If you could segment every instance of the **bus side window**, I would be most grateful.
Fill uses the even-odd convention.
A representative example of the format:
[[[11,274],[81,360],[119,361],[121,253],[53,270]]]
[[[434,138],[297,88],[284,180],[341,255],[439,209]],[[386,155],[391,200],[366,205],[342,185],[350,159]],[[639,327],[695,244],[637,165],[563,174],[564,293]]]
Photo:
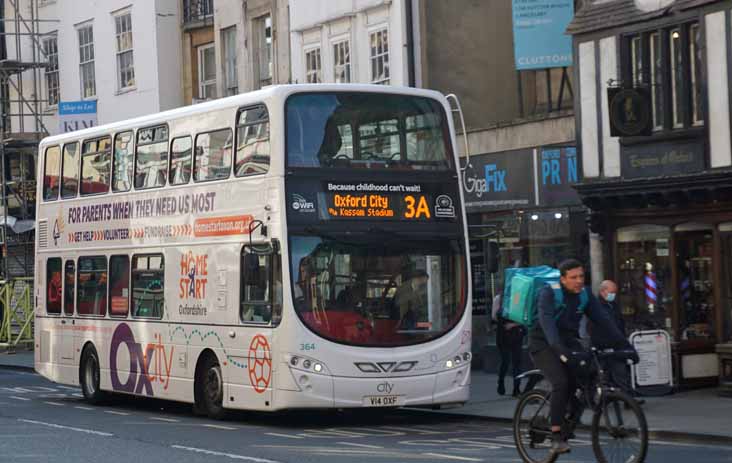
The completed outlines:
[[[140,189],[153,188],[165,186],[167,179],[168,157],[168,128],[165,124],[160,126],[147,128],[138,130],[136,148],[135,189]]]
[[[132,131],[129,131],[120,133],[115,136],[115,141],[113,167],[112,180],[112,188],[113,192],[121,192],[130,191],[132,183],[133,161],[132,139],[133,135]]]
[[[48,314],[60,314],[62,305],[62,293],[61,258],[49,258],[47,262],[47,267],[46,272],[47,276],[46,280],[47,296],[46,305]]]
[[[230,128],[198,134],[195,143],[194,175],[194,181],[198,182],[228,178],[231,170],[232,132]]]
[[[163,315],[164,303],[164,259],[162,254],[151,254],[149,255],[138,255],[133,257],[132,264],[132,315],[136,317],[161,319]]]
[[[129,308],[130,263],[129,256],[125,255],[114,255],[110,257],[110,315],[113,316],[127,317]]]
[[[240,306],[240,318],[242,322],[267,323],[278,324],[281,319],[282,309],[282,281],[280,255],[271,250],[262,252],[252,250],[245,247],[242,251],[241,257]]]
[[[45,154],[44,168],[43,189],[43,199],[46,201],[54,200],[58,199],[60,178],[60,150],[59,146],[51,146],[46,149]]]
[[[75,198],[78,192],[79,172],[79,142],[64,144],[62,163],[61,194],[63,198]]]
[[[77,313],[80,315],[105,316],[107,311],[107,258],[104,256],[96,256],[86,257],[87,256],[78,258],[77,281]]]
[[[75,284],[76,280],[75,275],[75,263],[72,259],[65,262],[64,273],[64,313],[67,315],[73,315],[75,307]]]
[[[192,140],[190,136],[174,138],[172,144],[170,164],[169,181],[171,185],[187,184],[190,180],[191,172],[191,168]]]
[[[109,191],[111,154],[111,137],[108,136],[103,138],[93,140],[85,141],[82,146],[81,189],[81,195],[85,195],[105,193]]]
[[[269,169],[270,161],[270,139],[268,113],[265,105],[259,105],[254,107],[241,109],[238,117],[236,133],[237,141],[234,172],[237,177],[266,173]]]

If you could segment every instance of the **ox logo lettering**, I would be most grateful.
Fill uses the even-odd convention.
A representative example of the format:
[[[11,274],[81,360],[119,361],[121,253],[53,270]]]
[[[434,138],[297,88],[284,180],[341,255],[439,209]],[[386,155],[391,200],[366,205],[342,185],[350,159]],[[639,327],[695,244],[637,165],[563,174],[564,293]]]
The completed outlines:
[[[139,394],[144,394],[150,396],[154,395],[152,383],[157,382],[163,384],[163,389],[168,390],[172,365],[174,346],[170,346],[169,351],[162,343],[162,335],[154,334],[155,342],[146,344],[144,351],[142,345],[135,341],[133,333],[127,324],[121,324],[115,329],[112,339],[110,354],[110,367],[112,387],[116,391]],[[123,343],[126,347],[130,358],[129,375],[125,384],[120,380],[117,359],[118,350]]]
[[[377,388],[377,392],[381,393],[390,394],[394,387],[394,385],[387,382],[385,382],[377,385],[376,390]]]

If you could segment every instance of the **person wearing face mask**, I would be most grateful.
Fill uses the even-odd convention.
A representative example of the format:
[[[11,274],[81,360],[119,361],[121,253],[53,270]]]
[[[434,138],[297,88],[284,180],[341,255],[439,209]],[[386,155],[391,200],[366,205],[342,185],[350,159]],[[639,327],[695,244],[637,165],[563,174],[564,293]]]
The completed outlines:
[[[612,320],[619,331],[624,335],[626,334],[625,328],[625,324],[622,313],[617,303],[617,297],[618,287],[616,283],[610,280],[605,280],[600,285],[598,294],[598,298],[600,305],[605,311],[608,319]],[[610,380],[628,394],[632,396],[634,395],[631,383],[629,367],[623,359],[609,359],[605,367],[609,374]],[[590,335],[592,346],[600,349],[613,347],[614,343],[613,338],[602,329],[597,326],[590,325],[588,330]]]

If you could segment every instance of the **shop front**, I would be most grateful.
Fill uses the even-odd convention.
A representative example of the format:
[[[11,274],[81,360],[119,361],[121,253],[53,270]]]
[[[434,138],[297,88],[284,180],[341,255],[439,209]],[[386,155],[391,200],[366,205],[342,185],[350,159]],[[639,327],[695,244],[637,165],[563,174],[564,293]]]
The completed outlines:
[[[589,262],[589,248],[585,209],[571,185],[577,181],[577,164],[576,151],[573,146],[551,146],[471,156],[471,167],[466,171],[464,179],[465,198],[469,225],[473,287],[473,302],[474,352],[484,353],[483,364],[488,371],[496,367],[495,344],[495,327],[490,324],[492,299],[503,284],[503,273],[505,268],[544,265],[555,266],[564,259],[572,257]]]
[[[620,191],[611,185],[581,186],[580,190],[586,203],[593,209],[593,231],[602,232],[605,244],[605,273],[619,283],[619,302],[629,331],[662,329],[668,332],[672,341],[673,373],[675,385],[683,388],[713,385],[720,380],[732,383],[732,302],[732,194],[732,180],[723,175],[701,173],[696,175],[658,178],[636,182]]]

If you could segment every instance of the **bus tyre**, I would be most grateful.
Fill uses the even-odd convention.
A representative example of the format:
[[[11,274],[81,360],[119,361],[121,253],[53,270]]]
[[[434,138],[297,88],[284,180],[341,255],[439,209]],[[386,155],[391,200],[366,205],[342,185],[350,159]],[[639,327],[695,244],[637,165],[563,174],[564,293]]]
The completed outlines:
[[[200,373],[197,378],[199,393],[194,408],[204,412],[209,418],[220,420],[226,418],[226,411],[223,406],[223,378],[221,368],[219,363],[215,356],[209,355],[204,361]]]
[[[98,354],[96,350],[92,345],[83,350],[81,362],[80,375],[80,382],[83,394],[87,402],[91,404],[98,404],[104,400],[105,396],[100,387],[100,370]]]

